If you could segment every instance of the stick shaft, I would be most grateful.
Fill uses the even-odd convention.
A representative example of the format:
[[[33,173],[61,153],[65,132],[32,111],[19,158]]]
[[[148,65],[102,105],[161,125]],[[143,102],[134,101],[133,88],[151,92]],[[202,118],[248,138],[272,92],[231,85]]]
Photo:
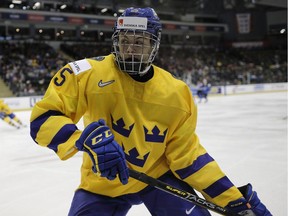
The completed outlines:
[[[198,196],[183,190],[175,187],[159,180],[151,177],[143,173],[133,170],[129,169],[129,173],[130,177],[131,177],[149,185],[178,197],[183,199],[194,204],[202,207],[215,212],[222,215],[223,215],[235,216],[239,214],[228,212],[228,210],[208,201],[199,197]]]

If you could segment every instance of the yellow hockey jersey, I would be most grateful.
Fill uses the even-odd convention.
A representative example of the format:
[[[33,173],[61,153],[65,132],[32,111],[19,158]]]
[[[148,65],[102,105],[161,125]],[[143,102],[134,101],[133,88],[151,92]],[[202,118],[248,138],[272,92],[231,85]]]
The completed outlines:
[[[31,116],[31,137],[40,145],[54,150],[61,159],[66,160],[78,152],[74,145],[76,141],[81,135],[81,131],[77,128],[76,123],[83,117],[85,126],[92,122],[104,119],[114,135],[117,142],[124,149],[128,167],[157,178],[171,169],[175,176],[189,184],[204,195],[206,199],[224,207],[231,201],[240,198],[242,195],[220,169],[216,162],[206,151],[200,143],[195,131],[197,118],[197,111],[189,87],[183,82],[175,78],[168,72],[154,65],[154,76],[146,82],[137,82],[126,73],[120,71],[116,65],[113,54],[93,59],[84,59],[69,63],[58,71],[52,79],[43,99],[34,106]],[[94,174],[91,168],[92,164],[88,154],[84,153],[81,171],[81,181],[79,188],[95,193],[113,197],[139,191],[148,186],[130,177],[128,184],[122,185],[118,178],[112,181]]]
[[[6,115],[9,115],[13,113],[9,106],[5,103],[4,102],[1,98],[0,100],[0,112],[2,112]]]

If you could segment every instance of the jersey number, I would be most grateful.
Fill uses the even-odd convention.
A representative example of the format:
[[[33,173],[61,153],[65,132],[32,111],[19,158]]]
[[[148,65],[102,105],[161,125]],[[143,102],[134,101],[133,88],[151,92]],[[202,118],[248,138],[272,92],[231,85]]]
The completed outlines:
[[[64,68],[60,73],[60,77],[62,78],[55,77],[54,82],[55,85],[58,86],[62,86],[66,79],[65,75],[64,74],[66,71],[70,74],[74,73],[68,68]]]

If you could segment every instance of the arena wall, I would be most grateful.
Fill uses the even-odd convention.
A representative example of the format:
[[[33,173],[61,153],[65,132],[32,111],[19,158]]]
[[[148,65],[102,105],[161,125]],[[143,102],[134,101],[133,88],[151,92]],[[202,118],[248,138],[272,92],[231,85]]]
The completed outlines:
[[[268,83],[264,84],[260,84],[242,85],[217,86],[214,86],[211,88],[210,95],[224,95],[222,96],[229,95],[243,94],[252,93],[270,92],[279,91],[287,91],[287,83]],[[28,97],[15,97],[3,98],[6,104],[7,103],[11,109],[16,111],[19,110],[28,110],[32,108],[38,100],[39,101],[44,96],[30,96]],[[192,93],[196,89],[191,89]]]

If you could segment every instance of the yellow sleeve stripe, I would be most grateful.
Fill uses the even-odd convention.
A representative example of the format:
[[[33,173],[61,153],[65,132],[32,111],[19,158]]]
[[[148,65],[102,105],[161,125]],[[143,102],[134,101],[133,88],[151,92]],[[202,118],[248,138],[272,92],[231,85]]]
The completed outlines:
[[[214,182],[213,184],[202,190],[212,198],[214,198],[222,193],[228,189],[234,186],[230,180],[229,180],[227,176],[223,176],[223,177]]]
[[[189,166],[183,169],[175,171],[182,179],[188,178],[187,177],[196,173],[202,168],[213,161],[215,160],[207,153],[207,152],[202,155],[198,156],[196,160],[194,161],[193,161],[192,165]]]
[[[48,147],[54,150],[58,150],[55,147],[56,143],[60,144],[59,143],[58,139],[68,139],[69,137],[67,138],[61,137],[61,133],[63,137],[65,135],[71,131],[75,132],[77,128],[74,124],[68,124],[72,122],[70,121],[66,118],[62,118],[54,116],[50,116],[48,121],[45,122],[40,126],[35,138],[35,141],[41,145],[42,146]]]
[[[30,134],[33,140],[38,143],[36,139],[37,136],[40,129],[47,120],[49,118],[55,116],[64,116],[61,112],[57,111],[56,111],[51,110],[44,113],[43,113],[36,118],[35,119],[35,114],[31,116],[31,123],[30,128],[31,126],[31,130]],[[55,121],[55,124],[52,126],[58,126],[60,121]],[[44,134],[45,137],[47,137],[47,134]],[[46,139],[44,140],[45,142],[43,143],[46,143]],[[39,141],[41,141],[40,139]]]
[[[59,112],[57,116],[55,115],[49,115],[48,116],[46,112],[42,117],[35,119],[31,124],[31,134],[35,141],[42,146],[47,147],[53,150],[58,155],[60,159],[65,160],[69,158],[75,154],[78,150],[74,147],[76,140],[80,138],[81,133],[78,129],[75,124],[71,123],[71,121],[65,117],[59,117]]]
[[[226,205],[231,201],[236,200],[242,197],[244,197],[243,196],[239,190],[234,186],[233,186],[222,193],[216,197],[212,199],[212,198],[207,195],[203,193],[205,198],[210,201],[222,207],[228,206]]]
[[[75,146],[75,143],[79,138],[81,134],[81,131],[77,130],[69,139],[66,143],[61,143],[63,144],[58,145],[58,149],[57,154],[61,160],[65,160],[71,157],[78,152],[78,151]]]
[[[207,164],[199,170],[185,179],[185,181],[191,184],[195,189],[199,191],[203,191],[203,189],[207,188],[219,179],[220,179],[226,175],[222,172],[218,170],[220,170],[218,164],[214,161],[213,161]]]
[[[227,205],[231,200],[235,200],[243,196],[240,192],[226,176],[220,169],[216,161],[212,161],[192,175],[186,178],[185,181],[192,185],[195,189],[203,194],[206,199],[214,203],[223,207]]]

